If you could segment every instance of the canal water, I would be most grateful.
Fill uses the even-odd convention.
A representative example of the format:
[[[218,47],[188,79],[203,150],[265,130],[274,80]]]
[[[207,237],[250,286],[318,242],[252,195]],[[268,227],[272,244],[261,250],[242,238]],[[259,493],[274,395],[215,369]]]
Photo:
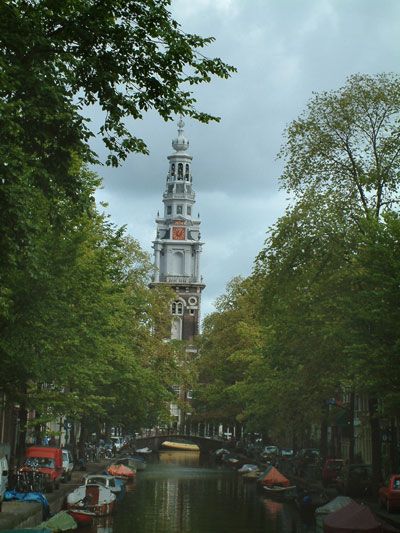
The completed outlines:
[[[148,463],[145,471],[138,472],[136,481],[128,487],[127,493],[114,516],[103,519],[91,529],[90,533],[264,533],[295,533],[315,531],[313,527],[303,523],[294,505],[271,500],[260,494],[254,482],[244,481],[237,472],[215,464],[195,452],[161,452]]]

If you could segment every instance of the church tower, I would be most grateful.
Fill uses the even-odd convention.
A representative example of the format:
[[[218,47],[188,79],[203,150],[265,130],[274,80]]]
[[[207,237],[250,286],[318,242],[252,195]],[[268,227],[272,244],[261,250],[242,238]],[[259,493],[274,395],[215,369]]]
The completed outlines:
[[[192,156],[188,154],[189,142],[184,135],[184,123],[181,117],[178,124],[178,136],[172,141],[173,153],[168,157],[169,165],[163,197],[164,209],[163,216],[157,216],[156,223],[156,239],[153,241],[155,272],[150,288],[162,283],[168,285],[176,292],[176,298],[171,307],[171,339],[192,341],[199,331],[201,293],[205,286],[200,275],[200,256],[202,245],[200,231],[200,220],[199,215],[194,219],[195,194],[192,185]]]

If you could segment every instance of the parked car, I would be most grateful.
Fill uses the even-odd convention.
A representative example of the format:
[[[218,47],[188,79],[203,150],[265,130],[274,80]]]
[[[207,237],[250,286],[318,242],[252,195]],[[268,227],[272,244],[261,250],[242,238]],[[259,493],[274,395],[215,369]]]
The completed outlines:
[[[70,480],[72,476],[72,472],[74,468],[74,462],[73,457],[71,453],[68,449],[62,449],[62,457],[63,477],[63,481],[68,481]]]
[[[394,510],[400,510],[400,475],[392,475],[384,486],[380,487],[379,492],[379,501],[381,506],[386,508],[387,512],[391,512]]]
[[[372,493],[373,479],[373,472],[371,464],[353,464],[344,466],[337,478],[337,484],[339,491],[348,496],[355,497],[363,497]]]
[[[8,463],[7,459],[5,456],[1,457],[0,458],[0,510],[1,512],[2,501],[3,503],[4,494],[7,488],[8,482],[8,474],[9,476],[8,467]]]
[[[267,460],[274,459],[279,454],[279,450],[278,446],[272,445],[268,445],[270,446],[265,446],[260,455],[263,459]]]
[[[285,460],[290,459],[294,456],[294,452],[293,449],[286,448],[282,448],[280,451],[281,458]]]
[[[40,473],[43,475],[45,488],[48,492],[52,492],[54,489],[59,487],[59,484],[63,475],[62,452],[61,448],[42,446],[31,446],[26,449],[24,465],[20,470],[25,472],[30,471],[35,471]]]
[[[320,458],[320,453],[319,449],[315,448],[304,448],[299,451],[297,455],[300,458],[307,460],[314,461]]]
[[[344,459],[339,459],[331,458],[326,460],[323,466],[322,473],[322,481],[325,486],[329,485],[336,484],[339,475],[344,465]]]

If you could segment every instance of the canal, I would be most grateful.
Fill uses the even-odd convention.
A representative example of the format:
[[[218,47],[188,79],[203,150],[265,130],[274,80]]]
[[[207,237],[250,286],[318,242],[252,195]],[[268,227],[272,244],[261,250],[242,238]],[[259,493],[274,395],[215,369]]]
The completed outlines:
[[[294,505],[271,500],[259,493],[254,482],[244,481],[237,472],[215,464],[195,452],[175,452],[161,452],[155,456],[144,471],[138,472],[136,481],[128,487],[128,491],[114,516],[102,521],[91,529],[90,533],[252,533],[270,532],[275,533],[295,533],[314,531],[313,527],[308,526],[302,522]]]

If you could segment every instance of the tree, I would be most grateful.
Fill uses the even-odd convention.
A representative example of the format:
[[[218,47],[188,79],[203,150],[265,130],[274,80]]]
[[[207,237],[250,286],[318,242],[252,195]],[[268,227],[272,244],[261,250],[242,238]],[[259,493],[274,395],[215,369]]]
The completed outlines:
[[[232,425],[245,422],[246,417],[245,410],[246,404],[240,384],[245,380],[249,368],[257,357],[259,350],[261,333],[255,316],[257,296],[251,279],[244,279],[237,277],[228,284],[226,293],[217,300],[215,312],[206,317],[200,344],[200,356],[198,360],[199,383],[195,391],[195,399],[194,404],[197,418],[202,421]]]
[[[0,20],[2,80],[0,98],[10,134],[12,122],[19,142],[28,141],[24,151],[43,155],[45,159],[52,155],[50,150],[58,150],[58,155],[66,157],[72,148],[78,149],[91,135],[83,117],[84,107],[97,103],[105,114],[104,122],[100,129],[103,140],[110,152],[109,163],[115,165],[131,151],[147,151],[144,142],[130,133],[124,121],[127,116],[139,120],[148,109],[154,109],[166,120],[170,120],[173,114],[188,115],[205,123],[216,118],[197,110],[190,86],[210,81],[212,76],[226,78],[235,70],[217,58],[207,58],[200,51],[215,39],[184,32],[169,12],[170,0],[105,0],[100,3],[93,0],[11,0],[1,3]]]
[[[315,96],[302,116],[288,127],[281,155],[285,160],[285,167],[282,179],[283,185],[299,199],[313,191],[334,196],[349,214],[349,225],[353,224],[356,237],[347,254],[353,255],[356,264],[361,251],[358,245],[371,237],[371,229],[376,221],[380,225],[386,213],[398,208],[398,194],[400,154],[399,144],[400,94],[399,76],[392,74],[381,74],[376,76],[356,75],[350,77],[345,87],[335,91]],[[357,354],[363,360],[362,351],[373,352],[376,341],[372,329],[364,327],[368,321],[371,327],[371,318],[365,322],[348,320],[353,339],[347,339],[344,352],[356,356],[347,358],[350,364],[356,365],[357,339],[363,347]],[[347,306],[343,305],[346,300],[345,295],[333,299],[342,315],[341,321],[345,322],[354,305],[360,305],[359,297],[363,290],[371,291],[372,287],[357,283],[355,270],[344,269],[349,287]],[[380,473],[380,447],[378,398],[372,396],[370,402],[370,413],[372,434],[373,460],[376,482]],[[368,248],[372,251],[377,244],[369,240]],[[365,371],[369,374],[374,365],[367,365]],[[372,387],[367,389],[372,395],[377,393]]]
[[[349,77],[346,85],[338,90],[315,95],[308,105],[306,112],[290,124],[286,131],[284,144],[279,155],[286,161],[281,183],[287,190],[296,193],[297,197],[310,188],[339,195],[342,199],[342,203],[352,207],[354,218],[367,217],[379,217],[383,209],[398,204],[398,184],[400,168],[400,150],[399,146],[400,126],[400,76],[393,74],[381,74],[376,76],[364,75],[354,75]]]

